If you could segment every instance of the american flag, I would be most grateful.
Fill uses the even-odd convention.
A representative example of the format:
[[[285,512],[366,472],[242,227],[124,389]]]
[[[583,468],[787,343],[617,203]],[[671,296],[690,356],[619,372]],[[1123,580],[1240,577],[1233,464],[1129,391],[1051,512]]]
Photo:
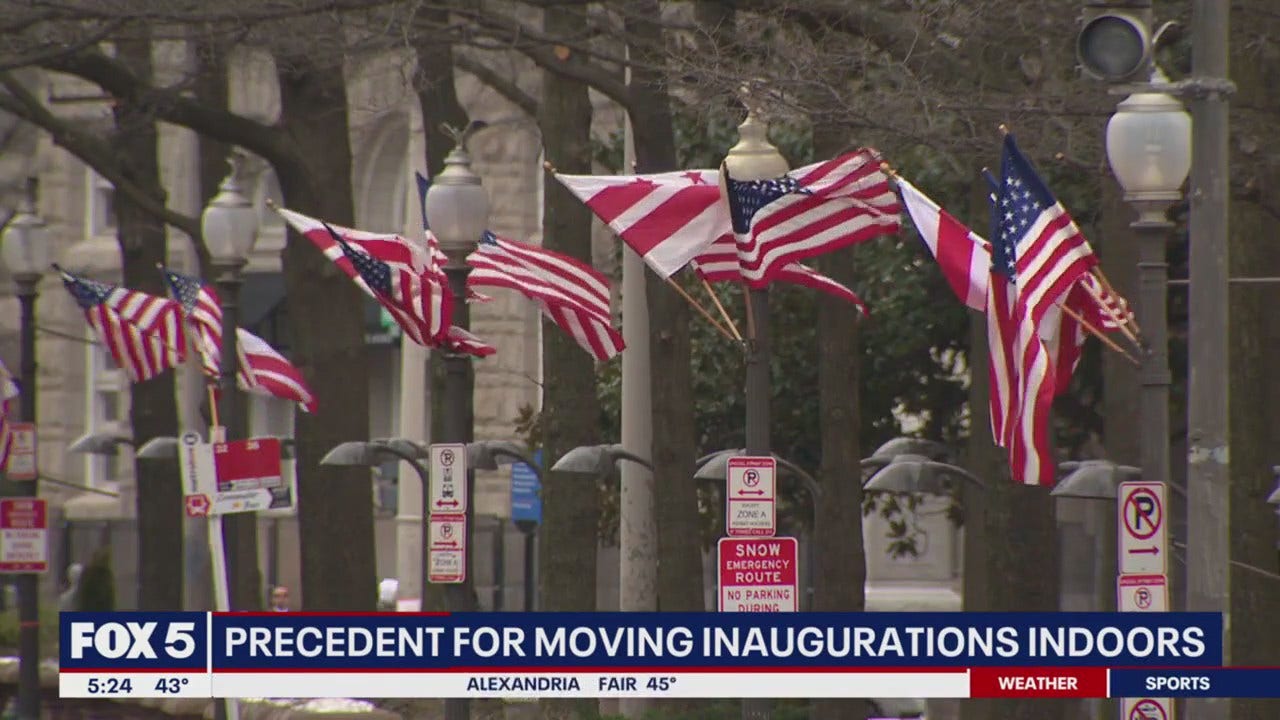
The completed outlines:
[[[723,168],[733,231],[736,239],[742,277],[752,287],[765,287],[790,263],[884,235],[898,233],[900,205],[880,164],[879,154],[869,149],[862,149],[827,161],[802,167],[778,178],[742,181],[733,179],[727,167]]]
[[[200,356],[202,370],[205,375],[215,379],[219,377],[222,337],[222,313],[220,299],[214,289],[196,278],[161,267],[161,271],[171,297],[179,303],[194,335],[193,343]]]
[[[645,175],[605,176],[555,174],[556,179],[581,200],[661,277],[668,278],[685,266],[729,229],[728,215],[721,199],[717,172],[709,170],[690,170]]]
[[[145,381],[181,364],[185,360],[186,344],[180,305],[175,301],[76,276],[60,270],[64,284],[84,313],[88,322],[117,365],[122,368],[133,382]]]
[[[473,269],[468,282],[483,287],[499,287],[515,290],[538,302],[543,312],[581,346],[599,360],[605,361],[617,355],[625,346],[620,332],[613,327],[610,309],[610,286],[606,277],[585,263],[569,256],[529,244],[500,238],[486,231],[477,250],[466,259]]]
[[[432,346],[444,341],[450,322],[453,299],[447,285],[433,269],[435,265],[426,249],[398,235],[371,233],[330,225],[290,210],[277,208],[277,212],[297,231],[322,250],[327,257],[388,311],[406,334],[421,346]]]
[[[1049,443],[1050,412],[1056,390],[1055,373],[1050,367],[1050,355],[1030,315],[1017,299],[1017,237],[1008,233],[997,233],[993,246],[987,317],[990,389],[989,403],[993,436],[998,446],[1008,449],[1012,476],[1016,482],[1035,485],[1054,483],[1055,473]]]
[[[0,361],[0,471],[6,468],[11,448],[11,431],[9,418],[13,413],[13,403],[21,393],[9,370]]]
[[[1029,243],[1028,248],[1050,256],[1038,269],[1040,278],[1047,278],[1044,266],[1058,266],[1069,276],[1076,277],[1072,285],[1050,279],[1048,293],[1057,292],[1056,287],[1065,286],[1065,294],[1041,296],[1054,298],[1051,306],[1041,309],[1037,326],[1048,351],[1055,376],[1056,396],[1068,391],[1075,370],[1079,363],[1088,334],[1082,322],[1059,308],[1059,304],[1071,310],[1101,332],[1114,332],[1133,321],[1133,315],[1126,300],[1105,287],[1092,270],[1099,262],[1073,221],[1066,217],[1066,225],[1062,225],[1066,211],[1050,195],[1048,201],[1043,196],[1030,198],[1031,203],[1053,206],[1038,220],[1043,223],[1046,216],[1066,230],[1048,231],[1051,236],[1047,241]],[[1002,222],[1014,222],[1009,210],[1001,210],[1002,184],[984,171],[990,185],[994,227],[999,228]],[[1031,176],[1032,183],[1047,194],[1047,189],[1018,150],[1010,135],[1006,140],[1006,158],[1011,148],[1016,159],[1015,168],[1025,169]],[[1019,267],[1031,267],[1036,264],[1020,258]],[[1016,185],[1012,195],[1015,204],[1019,195]],[[1026,293],[1019,287],[1020,300],[1025,299]],[[1024,200],[1033,193],[1021,191]],[[1058,241],[1063,241],[1063,247],[1054,247]],[[1014,183],[1022,178],[1015,175]]]
[[[1017,302],[1024,307],[1037,326],[1049,310],[1055,307],[1073,286],[1098,263],[1098,259],[1067,211],[1055,198],[1016,145],[1013,135],[1005,136],[1000,189],[997,193],[995,211],[999,243],[1014,246],[1017,258]]]
[[[301,372],[264,340],[244,329],[237,328],[236,345],[238,361],[237,385],[243,390],[296,402],[305,412],[313,412],[316,406],[315,396],[302,378]],[[162,272],[171,296],[180,304],[187,321],[195,336],[194,344],[201,357],[202,371],[208,376],[215,379],[219,377],[222,345],[222,313],[220,300],[213,287],[194,277],[162,268]]]
[[[732,234],[725,234],[719,238],[705,251],[699,254],[691,264],[696,273],[707,282],[739,282],[743,280],[740,269],[736,243]],[[844,285],[801,263],[793,262],[782,267],[775,279],[776,281],[797,284],[822,292],[857,306],[864,316],[868,314],[868,310],[856,293]]]

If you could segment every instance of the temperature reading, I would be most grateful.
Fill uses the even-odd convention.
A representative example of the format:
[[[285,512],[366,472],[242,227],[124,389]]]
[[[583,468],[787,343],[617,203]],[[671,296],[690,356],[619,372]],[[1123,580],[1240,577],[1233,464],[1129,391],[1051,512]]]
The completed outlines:
[[[162,678],[157,681],[154,689],[158,692],[166,694],[179,694],[183,688],[189,684],[189,678]]]
[[[667,676],[665,677],[653,677],[649,678],[646,687],[649,690],[665,692],[671,689],[677,681],[677,677]]]

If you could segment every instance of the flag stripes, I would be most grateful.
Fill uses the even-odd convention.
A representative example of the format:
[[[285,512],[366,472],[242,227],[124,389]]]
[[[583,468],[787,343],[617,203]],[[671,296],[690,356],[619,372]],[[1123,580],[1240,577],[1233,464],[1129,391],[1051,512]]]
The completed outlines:
[[[887,234],[898,233],[900,203],[880,165],[880,155],[873,150],[861,149],[830,160],[805,166],[776,179],[742,181],[733,179],[725,167],[725,176],[730,212],[743,277],[752,287],[765,287],[788,264]]]
[[[87,321],[116,364],[134,382],[145,381],[181,364],[186,357],[186,341],[180,306],[175,301],[73,275],[59,269],[64,284],[84,313]]]

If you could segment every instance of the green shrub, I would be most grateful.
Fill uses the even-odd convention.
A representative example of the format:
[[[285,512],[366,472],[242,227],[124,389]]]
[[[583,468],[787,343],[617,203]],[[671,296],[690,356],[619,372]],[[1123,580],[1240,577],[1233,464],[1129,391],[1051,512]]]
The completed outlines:
[[[115,610],[114,581],[109,548],[103,547],[98,549],[82,573],[77,595],[76,609],[81,611],[106,612]]]

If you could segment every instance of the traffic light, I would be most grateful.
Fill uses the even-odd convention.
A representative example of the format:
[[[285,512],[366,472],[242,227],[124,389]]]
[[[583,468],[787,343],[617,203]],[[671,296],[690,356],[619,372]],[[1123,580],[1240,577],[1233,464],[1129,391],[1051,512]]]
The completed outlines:
[[[1081,29],[1077,39],[1077,58],[1084,73],[1096,79],[1114,83],[1133,81],[1146,82],[1152,70],[1153,50],[1153,15],[1150,1],[1131,0],[1116,2],[1093,2],[1086,5],[1083,12]]]

